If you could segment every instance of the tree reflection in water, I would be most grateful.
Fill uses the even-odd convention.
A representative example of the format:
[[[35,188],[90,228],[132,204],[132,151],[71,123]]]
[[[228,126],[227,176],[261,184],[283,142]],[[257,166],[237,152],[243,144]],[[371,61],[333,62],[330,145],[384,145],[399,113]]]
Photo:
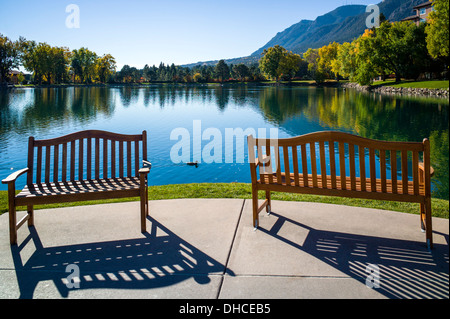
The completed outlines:
[[[155,164],[167,168],[170,164],[170,131],[177,127],[192,128],[192,120],[203,119],[205,125],[217,127],[224,134],[225,128],[247,127],[260,128],[278,127],[286,136],[296,136],[320,130],[339,130],[378,140],[420,142],[426,137],[430,138],[432,165],[436,172],[433,178],[434,196],[448,199],[449,187],[449,125],[449,100],[442,99],[390,96],[331,88],[301,87],[280,87],[197,85],[154,85],[145,87],[123,86],[54,88],[4,90],[0,91],[0,173],[2,178],[10,173],[11,168],[21,169],[26,163],[26,148],[28,135],[41,139],[64,135],[82,129],[105,129],[121,133],[131,133],[145,129],[149,132]],[[223,182],[234,181],[246,182],[250,180],[247,166],[234,165],[220,165],[220,170],[235,170],[223,172]],[[172,174],[184,179],[179,182],[209,181],[199,178],[200,170],[190,176],[180,168],[173,166]],[[208,169],[217,171],[218,167],[211,164],[202,166],[205,178],[210,175]],[[158,184],[158,174],[153,179]]]

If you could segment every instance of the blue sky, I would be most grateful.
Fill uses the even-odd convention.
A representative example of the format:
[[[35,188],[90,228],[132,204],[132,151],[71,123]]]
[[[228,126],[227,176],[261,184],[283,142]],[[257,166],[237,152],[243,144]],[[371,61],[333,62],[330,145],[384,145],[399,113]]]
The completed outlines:
[[[15,41],[20,36],[39,42],[46,42],[54,46],[67,46],[70,50],[86,47],[100,55],[111,53],[116,59],[119,69],[125,64],[141,68],[146,64],[157,65],[161,62],[168,64],[174,63],[178,65],[202,61],[215,60],[247,56],[261,47],[279,32],[303,19],[313,19],[345,4],[361,4],[366,5],[380,2],[371,0],[252,0],[173,0],[155,1],[133,0],[52,0],[24,0],[20,1],[0,0],[0,32]],[[66,27],[66,7],[70,4],[76,4],[80,9],[80,29],[70,29]]]

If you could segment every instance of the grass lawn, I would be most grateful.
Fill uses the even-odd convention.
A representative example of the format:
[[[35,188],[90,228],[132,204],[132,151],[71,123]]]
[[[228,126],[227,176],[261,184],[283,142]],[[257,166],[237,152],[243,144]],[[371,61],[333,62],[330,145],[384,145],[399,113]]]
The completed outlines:
[[[385,81],[378,81],[373,83],[373,85],[380,85],[394,87],[404,87],[417,88],[438,89],[448,89],[449,87],[449,81],[441,81],[437,80],[427,81],[402,81],[398,83],[395,82],[395,80],[387,80]]]
[[[154,186],[149,187],[149,200],[160,200],[190,198],[228,198],[251,199],[251,185],[242,183],[226,183],[206,184],[193,184]],[[274,192],[272,195],[272,200],[316,202],[352,206],[371,208],[388,210],[415,214],[419,214],[419,204],[358,199],[310,195],[283,193],[278,193]],[[117,199],[97,201],[36,206],[35,209],[63,207],[130,201],[138,201],[140,198],[130,198],[128,199]],[[433,199],[432,204],[433,217],[449,218],[449,200]],[[0,215],[8,211],[7,195],[7,191],[0,191]],[[259,198],[264,199],[264,193],[261,191]]]

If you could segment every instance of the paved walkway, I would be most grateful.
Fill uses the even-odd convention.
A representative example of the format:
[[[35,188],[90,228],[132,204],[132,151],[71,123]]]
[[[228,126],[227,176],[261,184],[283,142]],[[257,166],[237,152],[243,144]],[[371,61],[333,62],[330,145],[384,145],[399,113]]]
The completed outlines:
[[[19,229],[19,246],[10,247],[9,242],[7,213],[0,216],[0,298],[100,298],[237,299],[350,298],[449,298],[449,222],[445,219],[433,219],[435,247],[431,253],[427,250],[418,215],[414,215],[370,209],[323,204],[273,201],[273,213],[269,216],[262,214],[259,229],[254,232],[251,220],[251,201],[236,199],[189,199],[150,202],[151,216],[148,220],[148,234],[140,233],[138,202],[35,211],[35,227]],[[80,281],[73,280],[78,270]],[[370,289],[366,284],[376,285]]]

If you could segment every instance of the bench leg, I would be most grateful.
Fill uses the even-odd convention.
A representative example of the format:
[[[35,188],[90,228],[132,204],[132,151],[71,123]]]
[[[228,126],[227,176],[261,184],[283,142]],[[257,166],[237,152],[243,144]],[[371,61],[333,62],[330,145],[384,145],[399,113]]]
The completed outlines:
[[[142,197],[141,195],[140,205],[141,203],[140,207],[141,225],[141,232],[146,232],[146,212],[145,197]]]
[[[266,211],[269,216],[271,212],[271,193],[270,191],[266,191],[266,198],[268,202],[267,206],[266,207]]]
[[[147,204],[148,206],[147,197],[147,190],[144,173],[143,175],[142,173],[140,176],[140,212],[141,228],[141,232],[144,233],[146,232],[146,218],[148,213],[148,209]]]
[[[10,244],[13,245],[17,245],[17,223],[16,208],[13,203],[9,205],[9,222],[10,240]]]
[[[10,183],[9,185],[8,183],[8,198],[9,220],[10,242],[11,245],[17,245],[17,217],[15,203],[15,185],[14,183]]]
[[[422,203],[420,203],[420,216],[421,230],[424,234],[425,232],[425,205]]]
[[[253,225],[255,229],[257,229],[259,224],[258,203],[258,191],[256,187],[253,187],[252,190],[252,199],[253,217]]]
[[[28,223],[28,227],[34,226],[34,210],[33,205],[28,205],[27,208],[27,212],[29,216]]]
[[[432,226],[432,217],[431,202],[431,198],[427,198],[424,207],[425,205],[425,223],[426,239],[429,250],[430,249],[434,248],[433,247]]]
[[[148,185],[146,185],[145,195],[146,195],[145,203],[146,205],[146,216],[149,216],[149,208],[148,193]]]

